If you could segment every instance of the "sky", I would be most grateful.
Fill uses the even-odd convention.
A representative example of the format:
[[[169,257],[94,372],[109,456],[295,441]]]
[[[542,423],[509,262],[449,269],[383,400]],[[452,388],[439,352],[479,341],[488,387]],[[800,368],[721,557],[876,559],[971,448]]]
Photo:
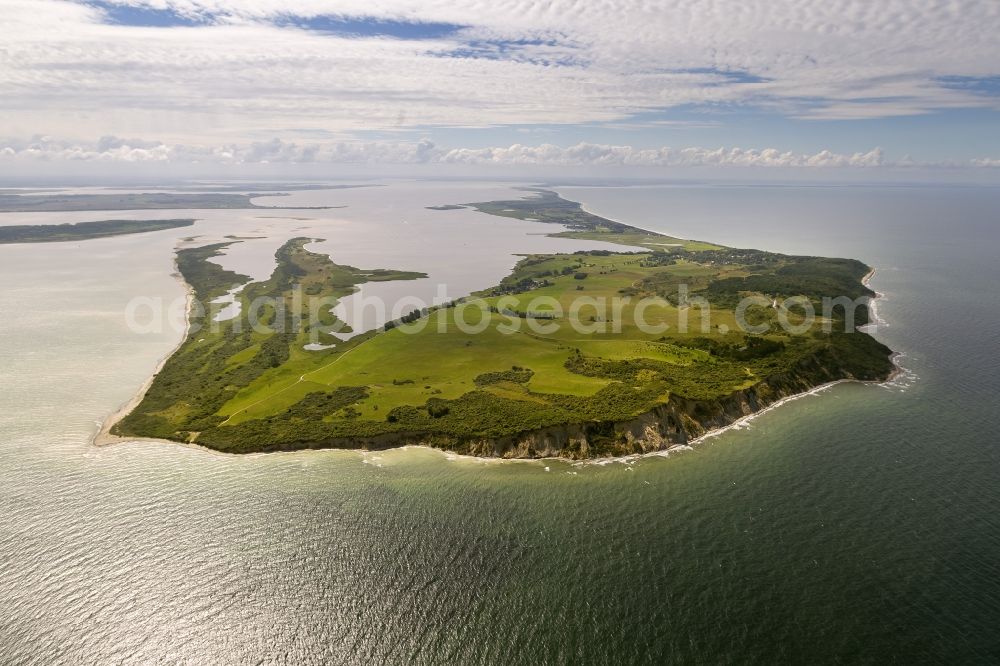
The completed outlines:
[[[417,170],[464,173],[696,174],[726,170],[818,176],[850,172],[865,180],[906,173],[1000,183],[1000,2],[991,0],[330,0],[0,0],[0,179],[33,174],[140,173],[328,173],[332,169]]]

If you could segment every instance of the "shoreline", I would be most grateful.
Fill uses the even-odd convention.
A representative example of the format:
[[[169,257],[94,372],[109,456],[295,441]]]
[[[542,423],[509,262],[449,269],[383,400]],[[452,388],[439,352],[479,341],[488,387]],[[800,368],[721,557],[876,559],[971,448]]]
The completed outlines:
[[[174,265],[174,271],[171,275],[185,288],[185,297],[184,330],[178,341],[167,354],[158,361],[153,371],[132,397],[103,419],[98,430],[91,439],[91,445],[101,447],[119,443],[147,441],[146,442],[170,442],[176,444],[183,443],[153,438],[131,437],[123,437],[111,434],[111,429],[123,418],[134,410],[142,400],[155,379],[170,358],[179,350],[189,335],[191,323],[190,316],[195,299],[194,290],[181,275],[176,259],[175,252]]]
[[[578,199],[574,199],[578,204],[583,212],[620,224],[632,225],[625,222],[597,212],[588,208],[587,203]],[[683,239],[679,236],[671,232],[655,231],[638,227],[634,227],[648,233],[684,240],[690,242],[696,242],[717,245],[716,242],[697,239]],[[562,196],[555,187],[550,189],[561,197]],[[640,249],[648,250],[649,248],[637,245],[633,247]]]
[[[696,445],[733,429],[741,428],[760,416],[797,399],[818,394],[842,383],[884,385],[892,382],[906,371],[896,361],[902,352],[894,352],[890,358],[893,368],[885,380],[838,379],[779,399],[757,411],[739,418],[728,424],[707,431],[686,443],[673,445],[661,450],[615,457],[599,457],[577,460],[557,456],[543,457],[486,457],[461,454],[428,445],[406,444],[382,449],[349,448],[303,449],[280,451],[260,451],[248,453],[229,453],[190,442],[144,437],[124,437],[111,434],[111,429],[140,403],[155,379],[166,363],[184,343],[190,332],[190,314],[194,301],[194,290],[184,279],[177,266],[175,257],[173,276],[186,288],[185,330],[175,346],[159,361],[151,374],[132,398],[106,417],[91,440],[91,444],[98,447],[129,443],[147,442],[177,445],[218,455],[238,457],[265,455],[315,453],[330,451],[354,452],[363,457],[376,452],[420,448],[438,452],[450,460],[513,462],[527,462],[562,461],[575,465],[601,465],[617,462],[624,463],[650,457],[666,457],[673,453],[692,449]],[[874,293],[868,303],[870,322],[859,329],[878,325],[875,302],[884,295],[872,289]],[[860,282],[867,288],[878,269],[872,267]]]
[[[740,429],[762,415],[799,399],[820,394],[840,384],[855,384],[879,386],[889,384],[906,371],[893,361],[893,370],[885,380],[840,379],[825,383],[802,392],[783,397],[755,412],[746,415],[724,426],[709,430],[684,444],[676,444],[661,450],[622,456],[598,457],[577,460],[558,456],[538,457],[521,457],[477,456],[459,453],[428,445],[408,443],[382,449],[350,448],[307,448],[291,450],[259,451],[244,453],[232,453],[218,450],[195,443],[156,438],[134,437],[122,437],[106,432],[136,404],[141,400],[152,378],[143,385],[140,393],[106,420],[107,425],[92,439],[93,446],[102,447],[132,443],[152,443],[172,445],[227,458],[242,458],[246,457],[338,453],[352,453],[364,458],[370,455],[410,449],[421,449],[437,453],[449,460],[489,463],[524,463],[563,462],[573,466],[601,466],[612,463],[628,463],[646,458],[663,457],[685,451],[694,450],[694,447],[731,430]],[[898,352],[893,354],[893,359],[899,356]]]

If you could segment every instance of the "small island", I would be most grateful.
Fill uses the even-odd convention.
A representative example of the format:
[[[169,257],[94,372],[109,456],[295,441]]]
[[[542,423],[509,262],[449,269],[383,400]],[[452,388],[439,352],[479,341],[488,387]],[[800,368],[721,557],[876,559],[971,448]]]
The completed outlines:
[[[56,242],[77,241],[148,232],[191,226],[197,220],[190,218],[180,219],[148,220],[107,220],[75,223],[40,225],[20,225],[0,226],[0,244]]]
[[[872,269],[857,260],[783,255],[668,237],[595,216],[552,192],[533,190],[526,199],[461,204],[488,214],[560,225],[551,235],[610,242],[623,249],[525,255],[502,283],[461,301],[415,311],[374,330],[349,337],[328,306],[368,281],[416,279],[424,274],[388,269],[361,270],[309,251],[307,238],[292,239],[276,252],[277,265],[270,279],[255,283],[208,260],[230,243],[178,250],[176,265],[198,303],[209,303],[229,293],[243,306],[235,318],[214,322],[214,308],[190,308],[189,333],[125,416],[106,425],[99,440],[154,438],[195,444],[231,454],[321,448],[381,449],[406,445],[426,445],[468,455],[514,458],[560,457],[577,459],[645,453],[682,445],[786,398],[840,380],[880,381],[894,372],[890,349],[856,328],[868,322],[867,300],[875,295],[863,282]],[[584,296],[583,303],[620,302],[618,311],[583,310],[583,331],[565,321]],[[276,305],[262,314],[265,326],[251,326],[246,309],[261,297]],[[641,316],[654,323],[655,332],[634,323]],[[753,325],[752,333],[740,328],[741,316]],[[741,313],[748,298],[757,305]],[[810,320],[808,308],[823,314]]]
[[[0,192],[0,212],[58,212],[81,211],[159,210],[180,209],[252,209],[271,210],[278,208],[285,210],[326,210],[338,206],[258,206],[252,202],[253,198],[287,196],[288,192],[263,192],[251,194],[241,194],[222,192],[203,193],[199,192],[162,192],[59,194],[29,192],[14,194]]]

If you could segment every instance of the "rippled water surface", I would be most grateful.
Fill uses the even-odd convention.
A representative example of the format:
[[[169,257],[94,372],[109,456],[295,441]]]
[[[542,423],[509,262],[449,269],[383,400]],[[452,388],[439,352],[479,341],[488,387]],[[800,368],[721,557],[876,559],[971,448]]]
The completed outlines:
[[[502,463],[455,459],[423,448],[380,453],[328,452],[229,457],[173,445],[140,443],[94,449],[89,443],[99,420],[131,396],[178,339],[177,331],[140,335],[128,332],[122,311],[134,295],[177,298],[183,290],[171,275],[173,247],[182,235],[244,233],[281,221],[257,219],[259,211],[213,211],[193,229],[103,240],[0,248],[0,502],[0,663],[40,663],[443,663],[639,662],[988,663],[1000,660],[1000,439],[997,435],[1000,359],[998,266],[1000,192],[986,189],[685,187],[563,189],[563,194],[606,216],[687,237],[782,251],[857,257],[879,268],[872,286],[884,293],[877,336],[902,353],[907,373],[890,386],[843,385],[794,402],[684,453],[625,464],[575,466],[555,461]],[[352,207],[316,214],[335,260],[431,271],[449,258],[428,251],[417,264],[396,266],[396,250],[365,261],[366,233],[390,234],[393,221],[432,224],[422,213],[377,216],[376,201],[358,193]],[[350,235],[353,259],[336,257],[338,224]],[[508,270],[515,259],[506,254],[483,272]],[[481,222],[487,238],[504,235],[493,222]]]

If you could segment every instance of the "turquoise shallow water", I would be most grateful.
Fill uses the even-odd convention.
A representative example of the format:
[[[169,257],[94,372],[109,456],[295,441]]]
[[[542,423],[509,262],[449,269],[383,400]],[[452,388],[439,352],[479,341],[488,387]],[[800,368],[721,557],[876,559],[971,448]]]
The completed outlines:
[[[120,313],[135,284],[171,296],[180,288],[169,278],[171,238],[95,240],[86,253],[62,244],[16,252],[0,247],[4,286],[0,296],[0,516],[0,661],[7,663],[362,663],[639,663],[990,663],[1000,659],[1000,460],[997,432],[1000,358],[996,254],[1000,192],[988,189],[687,188],[565,189],[596,212],[679,235],[777,250],[857,257],[879,267],[873,286],[884,293],[877,336],[902,353],[907,374],[888,387],[847,384],[798,400],[683,453],[628,464],[578,466],[557,462],[506,463],[454,460],[423,448],[369,455],[333,452],[231,458],[169,445],[139,444],[97,449],[86,445],[98,419],[135,389],[172,342],[169,335],[136,338],[125,332]]]

